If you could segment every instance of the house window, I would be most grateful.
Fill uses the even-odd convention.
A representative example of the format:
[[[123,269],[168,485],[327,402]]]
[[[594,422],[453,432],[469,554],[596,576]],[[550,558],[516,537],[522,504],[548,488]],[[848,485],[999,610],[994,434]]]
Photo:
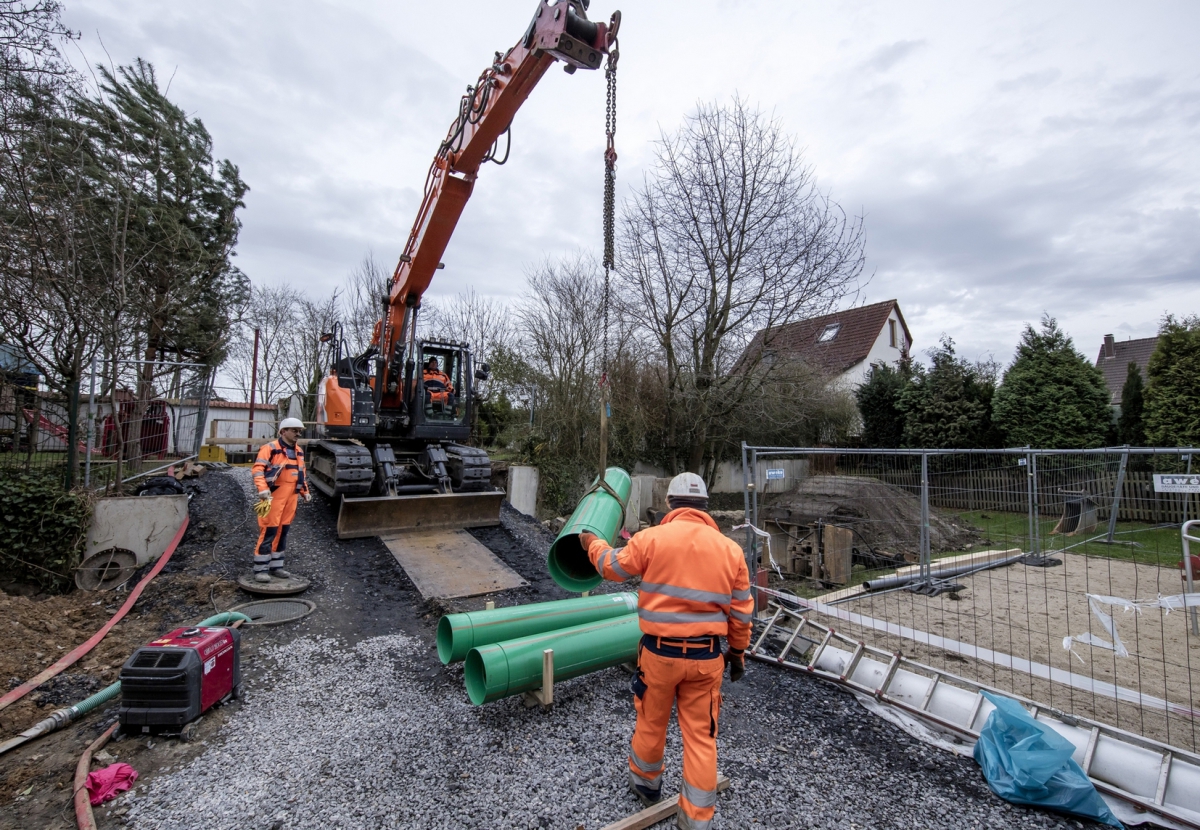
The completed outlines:
[[[840,329],[840,323],[833,323],[824,327],[817,339],[817,342],[821,343],[830,342],[836,337]]]
[[[897,329],[896,322],[893,318],[888,320],[889,329],[890,347],[897,348]]]

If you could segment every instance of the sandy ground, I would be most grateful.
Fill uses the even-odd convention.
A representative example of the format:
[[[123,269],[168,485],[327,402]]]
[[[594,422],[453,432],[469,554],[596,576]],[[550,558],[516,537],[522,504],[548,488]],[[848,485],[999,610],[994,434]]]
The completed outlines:
[[[1031,660],[1136,690],[1143,694],[1191,707],[1200,692],[1200,638],[1191,634],[1185,613],[1149,609],[1140,613],[1102,606],[1112,617],[1129,656],[1118,657],[1110,650],[1074,642],[1071,652],[1063,649],[1063,638],[1089,632],[1097,638],[1111,639],[1089,608],[1088,594],[1144,600],[1182,592],[1178,570],[1106,558],[1056,553],[1064,564],[1050,568],[1028,567],[1020,564],[955,579],[966,589],[932,598],[902,591],[866,596],[838,606],[850,611]],[[1200,749],[1200,732],[1193,718],[1104,697],[988,664],[838,621],[837,629],[885,649],[900,649],[908,656],[965,677],[1048,704],[1071,714],[1092,718],[1186,749]]]

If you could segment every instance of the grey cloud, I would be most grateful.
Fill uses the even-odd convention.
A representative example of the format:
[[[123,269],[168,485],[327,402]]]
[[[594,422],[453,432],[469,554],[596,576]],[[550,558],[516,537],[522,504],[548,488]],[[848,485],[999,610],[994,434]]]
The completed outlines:
[[[1036,90],[1043,89],[1052,84],[1060,78],[1062,73],[1057,69],[1048,69],[1040,71],[1025,73],[1017,77],[1000,81],[996,85],[996,89],[1002,92],[1010,92]]]
[[[888,71],[927,45],[926,40],[903,40],[878,48],[872,52],[867,60],[860,64],[862,68],[881,73]]]

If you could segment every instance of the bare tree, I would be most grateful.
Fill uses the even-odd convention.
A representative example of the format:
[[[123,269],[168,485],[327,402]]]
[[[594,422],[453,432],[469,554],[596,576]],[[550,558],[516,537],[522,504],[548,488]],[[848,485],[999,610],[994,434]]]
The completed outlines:
[[[381,319],[383,298],[388,293],[389,275],[374,257],[373,252],[368,251],[346,277],[340,299],[340,318],[349,350],[353,354],[361,354],[370,344],[375,324]]]
[[[579,254],[574,258],[546,262],[528,275],[530,293],[517,307],[516,316],[521,328],[521,353],[529,369],[527,394],[550,453],[576,458],[585,453],[595,439],[598,400],[597,384],[602,347],[601,307],[603,287],[595,260]]]
[[[287,347],[288,357],[284,368],[290,375],[290,391],[298,392],[303,397],[305,418],[312,421],[315,417],[316,399],[320,382],[330,369],[329,362],[330,348],[320,340],[322,335],[332,331],[335,323],[339,321],[340,294],[336,291],[323,300],[316,301],[301,297],[297,305],[296,315],[289,333]]]
[[[240,335],[231,348],[231,359],[228,365],[230,375],[249,398],[252,375],[256,375],[256,402],[275,403],[282,396],[298,390],[293,387],[295,376],[293,369],[293,338],[298,327],[303,299],[296,290],[288,286],[265,286],[254,289],[243,323]],[[253,372],[253,350],[255,329],[259,334],[259,343],[257,371]]]
[[[729,106],[701,105],[677,133],[660,136],[655,164],[623,209],[618,277],[624,289],[622,314],[638,323],[657,345],[663,365],[667,420],[665,442],[673,468],[699,471],[730,444],[755,410],[753,404],[786,362],[762,359],[769,355],[773,332],[788,322],[825,312],[856,287],[864,262],[862,220],[850,216],[818,189],[811,169],[780,124],[736,98]]]

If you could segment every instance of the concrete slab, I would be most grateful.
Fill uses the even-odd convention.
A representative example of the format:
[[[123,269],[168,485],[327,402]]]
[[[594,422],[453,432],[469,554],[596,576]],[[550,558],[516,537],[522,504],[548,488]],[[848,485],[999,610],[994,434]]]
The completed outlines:
[[[524,579],[495,556],[490,550],[464,530],[410,532],[380,538],[425,598],[454,598],[474,596],[529,585]]]

